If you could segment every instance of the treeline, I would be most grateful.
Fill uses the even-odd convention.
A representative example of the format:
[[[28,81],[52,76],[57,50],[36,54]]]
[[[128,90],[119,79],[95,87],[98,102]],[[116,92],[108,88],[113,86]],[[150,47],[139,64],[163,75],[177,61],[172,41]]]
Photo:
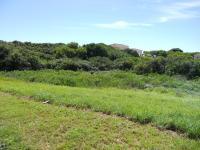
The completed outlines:
[[[94,71],[117,70],[121,70],[132,71],[138,74],[159,73],[157,74],[177,75],[175,74],[183,75],[190,79],[200,76],[200,61],[199,57],[200,53],[185,53],[180,49],[172,49],[168,51],[158,50],[160,51],[151,51],[145,52],[145,55],[140,57],[137,52],[130,49],[122,50],[116,49],[108,45],[102,43],[96,44],[93,43],[81,46],[74,42],[68,44],[58,43],[54,44],[46,43],[40,43],[42,44],[27,42],[21,42],[17,41],[9,42],[0,41],[0,70],[4,70],[8,71],[13,70],[33,70],[46,69],[69,70],[75,70]]]

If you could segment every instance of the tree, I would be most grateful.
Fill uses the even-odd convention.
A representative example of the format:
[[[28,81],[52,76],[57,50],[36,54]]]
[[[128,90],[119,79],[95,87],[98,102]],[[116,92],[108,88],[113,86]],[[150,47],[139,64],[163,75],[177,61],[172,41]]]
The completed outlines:
[[[87,52],[85,47],[78,47],[80,48],[76,49],[76,57],[82,58],[83,59],[87,58]]]
[[[133,59],[132,57],[123,57],[125,58],[120,58],[115,60],[114,63],[114,67],[115,69],[126,70],[133,70],[134,68],[134,64],[136,64],[137,60],[137,58]]]
[[[75,50],[65,45],[61,45],[63,46],[59,46],[55,48],[55,52],[56,58],[60,58],[67,57],[71,58],[76,56],[76,54]]]
[[[103,45],[104,44],[96,44],[93,43],[89,44],[83,46],[86,48],[88,58],[89,57],[93,57],[97,56],[106,57],[108,56],[107,52]]]
[[[159,57],[155,59],[153,59],[149,64],[150,69],[151,67],[151,72],[155,73],[159,73],[160,74],[165,73],[165,69],[166,61],[163,57]]]
[[[193,61],[192,66],[187,74],[187,78],[190,79],[197,78],[195,77],[200,77],[200,62],[194,62]]]
[[[179,48],[173,48],[168,51],[170,52],[181,52],[182,53],[184,51]]]
[[[67,46],[70,48],[74,49],[78,49],[79,46],[78,43],[74,42],[70,42],[72,43],[68,43]]]
[[[149,52],[151,56],[154,56],[159,57],[157,56],[167,57],[167,52],[163,50],[159,50],[155,51],[151,51]]]
[[[146,74],[151,73],[151,68],[150,68],[148,63],[139,63],[141,64],[137,64],[135,67],[135,72],[138,74]]]
[[[96,56],[98,57],[93,57],[89,59],[89,60],[93,66],[94,67],[98,68],[100,70],[111,70],[112,68],[112,62],[109,58],[105,57],[104,57]]]
[[[17,50],[13,52],[12,52],[10,56],[9,56],[7,60],[6,65],[9,71],[10,70],[22,70],[26,69],[30,66],[29,62],[27,62],[26,58],[21,54],[23,53],[19,53],[21,52]]]
[[[9,54],[9,49],[8,49],[4,46],[0,46],[0,60],[4,60]]]
[[[42,65],[38,58],[33,56],[28,56],[27,59],[27,61],[30,65],[30,69],[36,70],[41,69]]]
[[[7,57],[8,57],[10,52],[9,49],[8,49],[4,46],[0,46],[0,70],[4,70]]]

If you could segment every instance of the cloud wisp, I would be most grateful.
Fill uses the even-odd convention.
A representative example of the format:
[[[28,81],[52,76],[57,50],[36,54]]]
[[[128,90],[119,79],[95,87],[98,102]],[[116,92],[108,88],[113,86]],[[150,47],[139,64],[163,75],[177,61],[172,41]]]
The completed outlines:
[[[95,26],[99,28],[110,29],[129,29],[137,27],[148,27],[152,26],[152,24],[142,23],[133,23],[125,21],[118,21],[111,23],[107,23],[95,24]]]
[[[172,20],[183,19],[187,19],[196,18],[200,17],[200,12],[195,9],[200,8],[200,0],[189,0],[191,1],[183,2],[177,2],[172,4],[168,6],[164,6],[161,11],[166,14],[162,16],[159,19],[160,22],[162,23],[167,22]]]

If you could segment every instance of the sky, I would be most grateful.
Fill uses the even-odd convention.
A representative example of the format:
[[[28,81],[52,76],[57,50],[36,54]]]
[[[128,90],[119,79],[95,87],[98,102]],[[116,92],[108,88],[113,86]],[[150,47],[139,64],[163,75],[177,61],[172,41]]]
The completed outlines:
[[[200,0],[0,0],[0,40],[8,41],[19,40],[17,41],[46,42],[56,43],[59,42],[68,43],[73,41],[82,44],[93,43],[104,43],[108,44],[117,43],[128,45],[132,48],[137,48],[145,50],[157,50],[159,49],[168,50],[172,48],[179,48],[189,52],[195,51],[200,52]]]

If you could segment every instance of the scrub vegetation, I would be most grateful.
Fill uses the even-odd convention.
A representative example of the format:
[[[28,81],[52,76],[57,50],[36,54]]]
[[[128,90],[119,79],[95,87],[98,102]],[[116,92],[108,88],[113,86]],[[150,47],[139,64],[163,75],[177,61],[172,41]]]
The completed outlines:
[[[184,76],[188,79],[192,79],[200,77],[200,59],[196,56],[200,55],[199,53],[184,53],[180,48],[174,48],[168,51],[161,50],[144,52],[144,56],[140,56],[137,52],[132,49],[128,49],[122,50],[114,48],[112,46],[101,43],[96,44],[94,43],[88,44],[81,46],[79,44],[74,42],[66,44],[60,43],[53,44],[47,43],[41,43],[21,42],[17,41],[9,42],[0,41],[0,70],[34,70],[45,69],[68,70],[72,70],[76,71],[78,70],[91,71],[120,70],[132,71],[138,74],[148,74],[153,73],[171,75],[180,75]]]
[[[102,43],[95,44],[95,43],[80,45],[74,42],[66,44],[60,43],[36,43],[15,41],[11,42],[0,41],[0,149],[134,149],[196,149],[200,148],[200,77],[200,53],[185,53],[180,48],[175,48],[168,50],[146,51],[143,56],[135,50],[129,48],[122,50],[113,47]]]

